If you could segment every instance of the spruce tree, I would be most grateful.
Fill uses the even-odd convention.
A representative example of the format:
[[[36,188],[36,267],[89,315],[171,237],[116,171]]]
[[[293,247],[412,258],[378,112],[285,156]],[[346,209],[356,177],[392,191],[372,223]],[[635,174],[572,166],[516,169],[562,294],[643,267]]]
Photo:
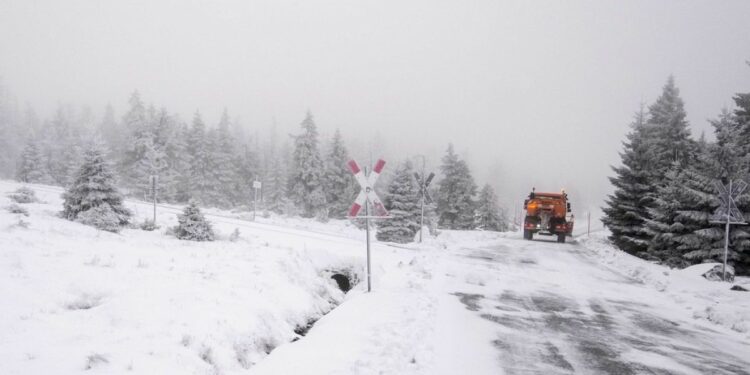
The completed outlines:
[[[648,209],[652,204],[656,189],[652,181],[651,162],[648,139],[649,133],[642,108],[636,115],[634,121],[631,125],[632,129],[623,145],[625,149],[620,154],[622,161],[622,166],[612,168],[616,176],[608,178],[615,188],[613,193],[607,199],[602,221],[612,234],[608,238],[620,249],[631,254],[644,254],[648,247],[652,235],[645,229],[645,223],[651,218]]]
[[[322,178],[323,170],[323,164],[318,147],[318,132],[311,113],[309,111],[306,117],[300,125],[303,133],[294,137],[294,149],[291,170],[290,189],[289,193],[293,201],[301,211],[303,217],[325,216],[326,205],[324,189]]]
[[[750,139],[750,93],[738,93],[733,98],[735,103],[734,118],[736,133],[736,143],[737,151],[740,156],[737,163],[739,171],[734,177],[734,179],[741,179],[746,182],[750,182]],[[732,252],[729,256],[729,261],[734,264],[736,273],[746,275],[750,274],[750,226],[733,226],[730,235]],[[745,193],[738,200],[738,208],[742,211],[745,216],[745,221],[750,223],[750,193],[746,189]]]
[[[678,237],[690,235],[696,228],[690,225],[686,226],[679,218],[679,211],[690,208],[685,205],[685,198],[682,193],[686,182],[684,173],[677,167],[668,171],[664,181],[664,185],[659,188],[653,202],[653,207],[649,207],[650,219],[646,221],[646,230],[652,237],[647,252],[635,254],[646,259],[660,261],[672,267],[682,268],[686,265],[678,246]]]
[[[647,121],[650,141],[652,142],[650,149],[652,161],[652,171],[656,186],[661,185],[668,171],[674,167],[681,168],[691,161],[695,153],[695,143],[691,138],[684,107],[684,103],[679,94],[679,90],[675,84],[674,77],[670,76],[663,88],[662,93],[655,103],[649,106],[649,115]]]
[[[213,175],[213,182],[215,180],[217,205],[226,209],[243,198],[241,192],[249,188],[239,181],[239,164],[242,159],[238,159],[235,150],[235,142],[230,131],[230,123],[229,116],[225,108],[220,121],[215,136],[215,146],[212,153]]]
[[[120,150],[124,145],[124,135],[115,118],[115,113],[112,105],[108,104],[105,108],[105,112],[101,122],[100,122],[98,131],[102,138],[106,143],[111,155],[119,156],[121,154]]]
[[[109,163],[105,160],[104,151],[101,145],[93,142],[84,153],[83,163],[70,187],[63,194],[63,207],[62,216],[69,220],[81,220],[88,224],[93,224],[101,229],[116,231],[122,226],[127,224],[132,213],[123,206],[123,199],[115,184],[115,176]]]
[[[377,231],[376,238],[380,241],[403,243],[407,243],[412,242],[419,228],[420,207],[419,202],[419,187],[413,176],[414,171],[411,162],[408,160],[400,164],[395,173],[394,177],[389,184],[387,192],[383,203],[391,218],[377,221]]]
[[[350,159],[340,132],[337,128],[333,136],[325,162],[324,183],[325,187],[326,199],[332,217],[340,219],[345,218],[356,193],[354,187],[354,180],[350,172],[345,165]]]
[[[266,208],[271,211],[279,214],[284,213],[287,205],[287,176],[281,155],[274,157],[271,166],[269,176],[264,189],[268,193],[264,196]]]
[[[439,218],[439,225],[449,229],[472,229],[474,225],[475,209],[474,198],[477,188],[467,164],[455,154],[452,143],[450,144],[445,155],[442,160],[441,170],[443,177],[439,183],[437,205],[437,210]]]
[[[192,154],[189,149],[189,139],[190,129],[186,124],[178,119],[174,128],[173,135],[167,145],[166,151],[168,163],[170,166],[170,170],[173,174],[169,184],[165,187],[172,200],[176,202],[188,202],[191,196],[190,192],[192,187],[190,181],[191,166],[190,163]]]
[[[131,95],[129,102],[129,109],[123,116],[122,122],[125,134],[125,145],[121,148],[122,156],[120,166],[120,175],[122,176],[124,185],[133,193],[140,195],[147,193],[145,189],[148,183],[148,173],[141,168],[145,166],[142,162],[149,149],[154,146],[153,141],[154,137],[149,122],[149,114],[137,91]]]
[[[212,166],[210,155],[210,146],[207,140],[205,126],[201,117],[200,113],[196,112],[193,119],[192,125],[189,131],[187,140],[188,160],[189,167],[188,174],[188,192],[189,196],[196,200],[205,204],[212,204],[210,195],[212,172],[211,170]]]
[[[175,236],[179,239],[197,241],[213,241],[215,236],[211,225],[205,218],[201,212],[196,201],[192,199],[184,209],[183,213],[178,215],[178,226],[174,228]]]
[[[476,205],[476,212],[475,225],[477,229],[492,231],[503,231],[507,230],[507,223],[499,206],[497,196],[494,190],[489,184],[485,184],[479,194]]]
[[[46,170],[46,166],[43,155],[36,141],[29,138],[22,152],[19,165],[17,169],[17,179],[22,182],[31,183],[40,183],[44,184],[52,182],[50,177]]]

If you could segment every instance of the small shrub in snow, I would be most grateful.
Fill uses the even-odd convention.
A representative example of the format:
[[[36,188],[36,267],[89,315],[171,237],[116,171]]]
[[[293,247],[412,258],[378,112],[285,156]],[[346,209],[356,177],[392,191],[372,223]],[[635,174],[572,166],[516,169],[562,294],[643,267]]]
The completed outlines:
[[[104,355],[96,353],[93,353],[87,357],[86,366],[85,365],[85,370],[90,370],[95,367],[101,364],[105,364],[109,363],[109,361]]]
[[[229,237],[229,241],[234,242],[235,242],[239,239],[240,235],[240,232],[238,228],[235,228],[233,232],[231,233]]]
[[[717,265],[711,269],[707,273],[706,271],[702,276],[710,281],[723,281],[723,265]],[[734,281],[734,268],[730,265],[726,265],[726,273],[727,281],[731,282]]]
[[[116,213],[107,203],[102,203],[102,204],[82,212],[78,214],[75,220],[76,221],[86,225],[92,226],[98,229],[111,232],[117,233],[121,228],[122,221],[121,216]]]
[[[19,218],[17,223],[12,225],[12,227],[19,227],[24,229],[28,229],[30,224],[30,223],[25,221],[21,218]]]
[[[139,228],[142,230],[147,231],[153,231],[160,228],[157,224],[156,226],[155,221],[146,219],[145,221],[139,224]]]
[[[20,214],[25,216],[29,216],[29,213],[27,209],[18,205],[14,203],[6,207],[6,210],[11,213],[16,214]]]
[[[205,218],[201,212],[195,201],[191,201],[188,206],[186,206],[182,214],[178,215],[178,226],[174,228],[174,234],[178,239],[198,241],[213,241],[215,236],[210,223]]]
[[[14,192],[9,194],[9,198],[17,203],[22,203],[20,204],[28,203],[32,203],[39,202],[35,194],[35,191],[27,187],[21,187]]]

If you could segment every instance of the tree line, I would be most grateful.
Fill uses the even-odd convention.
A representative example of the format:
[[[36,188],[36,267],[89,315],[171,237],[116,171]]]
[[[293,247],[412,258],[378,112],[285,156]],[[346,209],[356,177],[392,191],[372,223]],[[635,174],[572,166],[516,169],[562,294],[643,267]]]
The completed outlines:
[[[653,261],[680,268],[703,262],[722,262],[724,254],[724,225],[712,223],[712,216],[720,204],[715,180],[724,184],[740,180],[750,183],[750,93],[739,93],[733,96],[734,110],[724,109],[711,122],[716,140],[707,141],[703,134],[697,139],[691,136],[684,105],[674,79],[670,76],[663,88],[661,95],[647,109],[642,107],[636,113],[621,153],[622,164],[613,168],[615,175],[609,179],[616,189],[608,198],[604,212],[603,223],[611,231],[610,240],[623,251]],[[731,227],[728,258],[738,274],[750,274],[750,227],[735,225]],[[745,191],[736,202],[746,221],[750,219],[750,191]]]
[[[89,110],[78,113],[61,106],[51,120],[41,122],[30,108],[25,114],[12,116],[0,92],[0,142],[5,142],[0,153],[0,174],[23,182],[49,184],[70,188],[81,168],[90,140],[97,137],[106,147],[105,158],[112,167],[117,186],[125,195],[148,200],[152,199],[151,176],[158,177],[158,201],[183,204],[193,200],[201,205],[229,209],[246,207],[253,199],[253,181],[262,181],[262,209],[279,214],[294,215],[326,221],[330,218],[343,219],[360,188],[345,165],[350,156],[340,131],[336,130],[330,139],[321,140],[312,114],[308,112],[300,124],[299,131],[283,143],[273,130],[269,139],[262,142],[250,136],[225,110],[216,126],[207,125],[200,112],[196,112],[189,123],[161,108],[145,104],[137,91],[131,95],[125,114],[118,120],[111,105],[107,107],[100,121],[95,121]],[[442,160],[441,177],[433,191],[436,201],[426,207],[427,224],[448,229],[506,230],[507,223],[494,190],[488,184],[478,191],[467,164],[457,156],[451,144]],[[415,169],[410,160],[389,164],[391,170],[380,184],[385,205],[394,218],[379,223],[379,239],[409,243],[419,229],[419,184],[413,176]]]

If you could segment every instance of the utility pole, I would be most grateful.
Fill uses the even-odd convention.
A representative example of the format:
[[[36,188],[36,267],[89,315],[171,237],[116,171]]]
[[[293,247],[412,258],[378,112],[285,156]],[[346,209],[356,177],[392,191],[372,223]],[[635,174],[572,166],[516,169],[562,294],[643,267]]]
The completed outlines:
[[[587,217],[587,237],[590,237],[591,221],[591,213],[589,210]]]

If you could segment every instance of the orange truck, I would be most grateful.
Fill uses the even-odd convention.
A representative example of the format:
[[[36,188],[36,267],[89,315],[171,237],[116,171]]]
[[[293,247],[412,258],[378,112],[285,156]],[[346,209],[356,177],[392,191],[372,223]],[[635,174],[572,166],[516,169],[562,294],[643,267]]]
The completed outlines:
[[[564,190],[560,193],[537,193],[534,188],[524,203],[524,208],[526,212],[524,223],[524,239],[529,240],[533,239],[534,234],[557,236],[557,242],[564,243],[567,236],[572,234],[574,222],[574,215],[568,215],[571,211],[570,201],[568,203],[568,197]]]

